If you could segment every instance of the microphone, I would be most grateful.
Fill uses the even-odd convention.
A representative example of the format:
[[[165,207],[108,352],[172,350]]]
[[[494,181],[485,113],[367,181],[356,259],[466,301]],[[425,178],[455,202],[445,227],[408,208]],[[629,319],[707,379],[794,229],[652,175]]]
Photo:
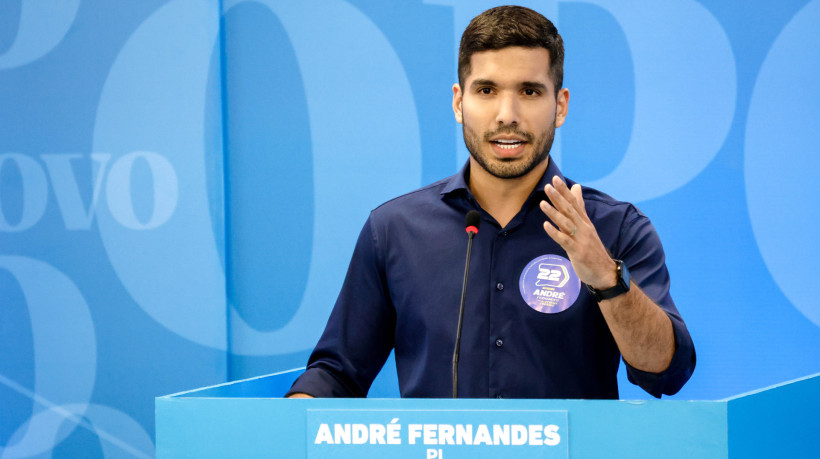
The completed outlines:
[[[462,290],[459,311],[457,330],[452,364],[453,398],[457,398],[458,365],[460,352],[461,335],[466,294],[469,270],[471,251],[474,236],[478,233],[478,228],[480,225],[480,215],[478,211],[474,210],[470,210],[466,215],[465,224],[465,230],[468,235],[468,242]]]

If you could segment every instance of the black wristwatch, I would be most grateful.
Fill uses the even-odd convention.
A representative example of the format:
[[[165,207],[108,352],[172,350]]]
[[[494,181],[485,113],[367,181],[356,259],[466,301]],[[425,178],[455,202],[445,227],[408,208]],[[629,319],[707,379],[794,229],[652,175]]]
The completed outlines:
[[[629,291],[630,287],[630,274],[625,264],[620,260],[613,260],[616,264],[616,271],[617,281],[616,285],[610,288],[602,290],[599,290],[587,285],[587,288],[596,301],[599,302],[616,297]]]

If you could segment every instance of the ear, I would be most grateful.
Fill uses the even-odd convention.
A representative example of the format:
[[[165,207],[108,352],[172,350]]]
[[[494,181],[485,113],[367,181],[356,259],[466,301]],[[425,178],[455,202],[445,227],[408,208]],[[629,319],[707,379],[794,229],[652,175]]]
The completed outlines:
[[[463,123],[462,103],[463,99],[463,94],[460,85],[457,83],[452,86],[453,92],[453,101],[452,105],[455,116],[456,121],[459,123]]]
[[[562,126],[564,123],[568,113],[568,106],[570,95],[568,88],[563,88],[557,93],[556,104],[556,113],[555,126],[556,128]]]

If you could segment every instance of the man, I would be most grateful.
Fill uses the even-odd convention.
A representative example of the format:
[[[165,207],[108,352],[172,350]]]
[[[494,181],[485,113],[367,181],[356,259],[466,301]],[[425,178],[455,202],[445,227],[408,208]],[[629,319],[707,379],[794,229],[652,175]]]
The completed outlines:
[[[669,279],[660,242],[649,220],[634,207],[564,178],[549,156],[555,130],[566,120],[570,91],[562,87],[563,41],[552,23],[536,12],[522,7],[497,7],[474,18],[462,36],[459,55],[459,83],[453,86],[453,109],[471,156],[465,168],[454,176],[385,203],[372,212],[361,233],[344,284],[325,331],[310,358],[307,370],[294,384],[288,395],[364,397],[392,348],[395,352],[402,397],[450,397],[452,389],[450,366],[457,322],[465,248],[464,215],[473,208],[481,214],[482,227],[474,241],[462,336],[458,394],[463,397],[574,398],[618,398],[617,371],[622,355],[631,381],[656,397],[676,393],[689,378],[695,366],[695,351],[689,334],[669,294]]]

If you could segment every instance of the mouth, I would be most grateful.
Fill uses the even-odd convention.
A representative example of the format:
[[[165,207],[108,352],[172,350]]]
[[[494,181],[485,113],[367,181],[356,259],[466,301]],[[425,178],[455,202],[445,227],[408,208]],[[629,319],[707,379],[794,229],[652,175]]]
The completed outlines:
[[[519,155],[524,151],[525,145],[529,142],[518,138],[497,138],[489,140],[496,155],[501,158],[510,159]]]
[[[496,140],[491,140],[490,142],[499,148],[506,150],[512,150],[526,143],[525,141],[516,139],[498,139]]]

